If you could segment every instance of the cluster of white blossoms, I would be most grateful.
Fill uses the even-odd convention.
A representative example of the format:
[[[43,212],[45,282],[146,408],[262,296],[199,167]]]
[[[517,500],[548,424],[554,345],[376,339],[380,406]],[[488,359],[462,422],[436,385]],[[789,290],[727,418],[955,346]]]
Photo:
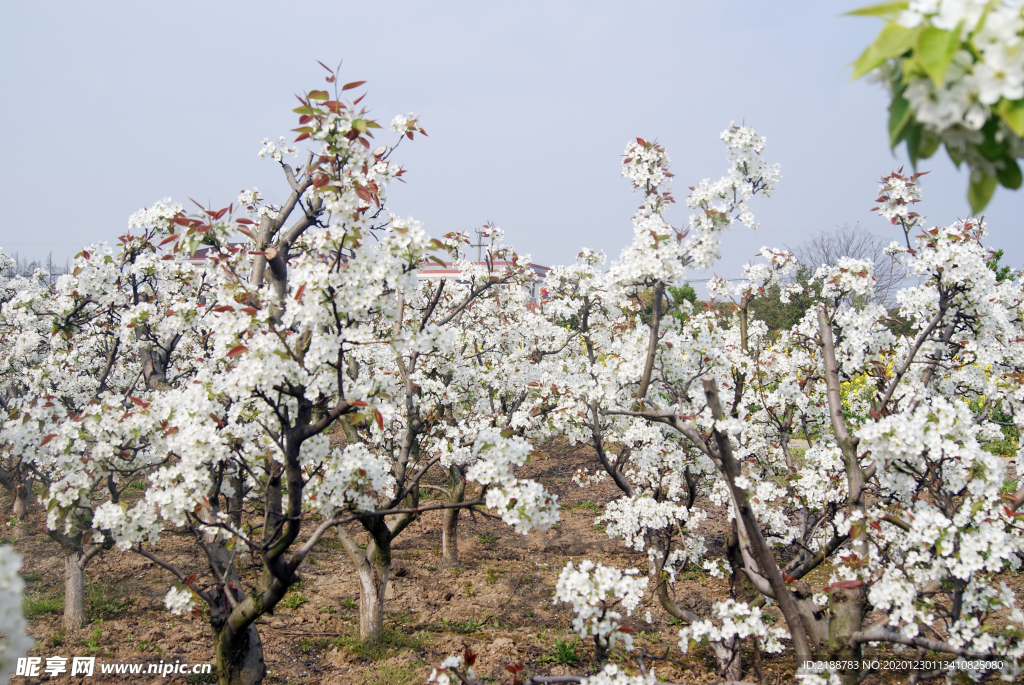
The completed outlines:
[[[23,598],[24,582],[18,572],[21,565],[21,557],[8,545],[0,547],[0,635],[0,683],[6,684],[18,658],[33,647],[34,640],[26,634],[27,622],[23,615]]]
[[[195,595],[189,588],[182,588],[172,587],[165,596],[164,601],[165,606],[173,615],[181,615],[190,612],[195,606]]]
[[[478,458],[466,471],[466,479],[488,487],[485,500],[488,507],[496,510],[505,522],[524,534],[532,528],[547,529],[559,521],[557,496],[549,492],[538,482],[515,477],[514,468],[525,464],[533,450],[529,442],[517,436],[506,437],[496,431],[484,430],[476,435],[474,453]]]
[[[653,669],[644,674],[640,673],[631,673],[615,664],[606,664],[598,674],[580,679],[581,685],[654,685],[658,682]]]
[[[849,295],[864,297],[873,292],[875,282],[873,261],[842,257],[833,265],[823,265],[817,268],[813,280],[821,284],[821,296],[828,298]]]
[[[1015,0],[911,0],[907,2],[876,3],[852,13],[884,17],[887,24],[855,63],[855,77],[867,74],[886,85],[892,97],[889,125],[890,143],[893,147],[905,139],[912,163],[932,156],[943,143],[950,157],[958,166],[965,161],[972,172],[968,195],[974,213],[981,212],[999,184],[1015,190],[1022,183],[1018,160],[1024,155],[1024,31],[1024,8]]]
[[[622,629],[620,622],[622,615],[613,608],[621,606],[629,616],[640,604],[648,583],[648,578],[639,577],[636,569],[621,570],[585,559],[577,568],[570,562],[563,568],[556,585],[555,602],[564,602],[572,604],[574,615],[572,625],[581,638],[592,637],[600,650],[611,650],[619,640],[627,652],[633,649],[632,629]]]
[[[471,683],[478,682],[471,663],[467,665],[466,658],[462,655],[448,656],[438,667],[434,668],[428,678],[426,683],[435,683],[439,685],[456,685],[467,681]]]
[[[941,131],[957,124],[972,130],[981,129],[988,117],[990,108],[1002,99],[1012,101],[1024,98],[1024,53],[1021,49],[1024,20],[1020,3],[1004,0],[911,0],[907,8],[897,16],[896,21],[905,28],[930,27],[960,35],[974,50],[957,50],[942,83],[938,85],[928,76],[913,77],[905,93],[921,122]]]
[[[703,637],[712,642],[730,641],[735,638],[745,639],[752,636],[758,639],[761,649],[770,653],[778,653],[783,651],[784,647],[780,640],[789,638],[789,632],[783,627],[772,628],[764,622],[761,608],[730,599],[723,602],[716,602],[713,609],[717,624],[709,620],[695,622],[679,631],[679,647],[684,653],[689,651],[691,643],[700,641]]]
[[[258,156],[262,158],[268,157],[278,162],[282,162],[285,156],[297,157],[297,148],[287,145],[284,138],[280,137],[277,141],[271,141],[268,139],[263,139],[262,143],[263,147],[258,151]]]

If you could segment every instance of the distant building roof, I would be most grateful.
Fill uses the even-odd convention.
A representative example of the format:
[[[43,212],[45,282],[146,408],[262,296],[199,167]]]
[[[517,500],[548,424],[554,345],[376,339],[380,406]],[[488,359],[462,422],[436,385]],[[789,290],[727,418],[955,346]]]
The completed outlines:
[[[446,262],[442,265],[432,261],[424,261],[418,274],[419,278],[434,280],[442,278],[458,278],[462,272],[456,267],[454,262]],[[497,260],[490,263],[490,273],[500,273],[513,263],[506,260]],[[527,266],[540,278],[544,278],[551,268],[530,262]],[[486,268],[487,262],[472,262]]]

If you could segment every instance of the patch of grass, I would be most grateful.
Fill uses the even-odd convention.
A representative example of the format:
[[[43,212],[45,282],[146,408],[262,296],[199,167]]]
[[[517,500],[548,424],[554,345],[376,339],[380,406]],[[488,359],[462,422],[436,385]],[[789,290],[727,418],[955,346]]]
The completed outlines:
[[[347,610],[354,610],[357,605],[355,601],[351,598],[346,598],[340,602],[340,607]]]
[[[599,512],[599,505],[591,499],[586,499],[579,502],[577,502],[577,506],[595,513]]]
[[[491,533],[485,533],[477,535],[480,544],[485,545],[494,545],[496,542],[496,536]]]
[[[22,574],[22,578],[25,583],[29,583],[38,582],[41,580],[41,574],[36,572]]]
[[[341,542],[335,538],[324,535],[317,542],[315,546],[328,549],[343,549],[343,546]]]
[[[200,685],[213,684],[217,683],[217,673],[211,668],[211,673],[189,674],[185,676],[185,682],[191,685]]]
[[[471,581],[466,581],[465,586],[465,593],[467,597],[472,597],[476,595],[476,592],[472,585]]]
[[[986,443],[983,447],[984,450],[997,455],[1005,457],[1011,457],[1015,455],[1017,451],[1017,440],[1010,438],[1004,438],[1003,440]]]
[[[695,580],[702,579],[705,575],[705,573],[701,567],[696,564],[691,564],[680,573],[681,577],[686,580]]]
[[[140,491],[144,491],[146,488],[146,483],[144,479],[141,479],[130,482],[126,487],[126,490]]]
[[[580,662],[582,657],[576,652],[576,647],[579,641],[578,638],[569,643],[561,638],[556,638],[549,655],[545,655],[538,658],[538,662],[546,662],[555,664],[572,666]]]
[[[418,685],[424,680],[416,666],[401,666],[393,664],[381,664],[380,666],[364,670],[362,684],[367,685]]]
[[[385,629],[379,641],[360,641],[357,631],[333,639],[330,643],[336,646],[343,647],[355,656],[368,661],[376,662],[402,652],[420,648],[425,642],[422,632],[411,634],[395,630]]]
[[[102,620],[116,616],[133,604],[130,598],[122,597],[121,589],[112,595],[108,594],[104,585],[92,581],[86,588],[85,597],[85,602],[87,606],[87,615],[90,620]]]
[[[486,571],[487,575],[487,580],[488,584],[492,585],[496,583],[497,581],[505,571],[504,569],[494,568],[489,567]]]
[[[337,613],[337,608],[330,606],[322,606],[318,611],[319,614],[333,614]]]
[[[309,601],[305,596],[298,592],[294,592],[287,595],[279,602],[279,606],[290,609],[297,609]]]
[[[1014,494],[1019,486],[1019,479],[1015,480],[1005,479],[1000,490],[1000,494]]]
[[[769,625],[774,625],[778,620],[778,615],[774,613],[763,613],[762,618],[763,622]]]
[[[51,636],[50,640],[53,647],[58,647],[62,645],[64,637],[66,633],[66,629],[62,628],[55,633],[55,634]]]
[[[63,596],[49,596],[51,595],[33,597],[26,595],[23,601],[23,611],[25,618],[32,619],[47,614],[53,614],[62,613],[64,606]]]
[[[442,620],[442,626],[461,634],[470,634],[478,632],[482,629],[486,622],[490,617],[488,616],[483,619],[471,619],[467,621],[456,621],[445,619]]]
[[[91,654],[99,651],[99,642],[102,637],[102,621],[99,621],[94,627],[90,636],[81,640],[81,644],[85,646]]]

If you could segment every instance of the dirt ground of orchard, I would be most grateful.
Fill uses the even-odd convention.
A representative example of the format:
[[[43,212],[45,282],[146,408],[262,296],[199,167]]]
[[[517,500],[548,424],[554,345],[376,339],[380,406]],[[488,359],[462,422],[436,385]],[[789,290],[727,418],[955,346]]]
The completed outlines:
[[[434,664],[469,647],[478,657],[475,671],[487,682],[512,683],[504,665],[524,662],[526,675],[584,673],[592,669],[590,645],[577,641],[570,627],[570,605],[552,603],[557,576],[566,562],[587,558],[621,568],[646,568],[646,557],[609,538],[595,519],[605,503],[619,494],[610,480],[584,490],[570,480],[577,468],[596,466],[592,451],[556,441],[543,447],[542,456],[519,471],[521,476],[537,478],[560,497],[562,521],[552,530],[520,536],[499,521],[462,512],[459,525],[460,567],[440,568],[441,512],[427,512],[400,536],[393,548],[394,560],[387,596],[385,644],[372,650],[358,643],[358,580],[336,536],[324,536],[301,569],[301,582],[272,615],[258,621],[268,672],[267,683],[405,685],[424,682]],[[58,601],[63,592],[63,563],[56,545],[44,535],[44,513],[36,503],[27,524],[7,528],[3,535],[23,555],[26,592],[38,613],[30,620],[30,633],[38,642],[29,656],[93,656],[100,662],[158,663],[163,662],[213,663],[212,639],[203,618],[172,616],[161,602],[170,586],[168,574],[140,556],[113,551],[94,561],[87,568],[89,626],[75,635],[62,633]],[[691,684],[716,682],[713,653],[701,645],[684,655],[677,646],[678,627],[650,596],[647,605],[624,623],[635,628],[637,644],[670,660],[656,662],[659,680]],[[700,613],[728,596],[728,584],[695,570],[683,574],[673,588],[678,602]],[[168,534],[159,545],[164,557],[186,571],[204,571],[202,554],[187,536]],[[57,676],[54,682],[215,683],[214,676],[100,675],[98,667],[92,678]],[[788,682],[796,664],[791,655],[765,655],[760,667],[766,683]],[[722,510],[711,511],[707,543],[713,553],[723,544],[726,529]],[[558,661],[554,648],[556,638],[572,645],[581,660],[572,666]],[[870,675],[866,683],[902,682],[901,673]],[[820,569],[808,579],[815,590],[825,583],[826,569]],[[744,678],[756,683],[760,676],[751,668]],[[746,654],[743,665],[753,664],[753,654]],[[654,622],[643,619],[648,607]]]

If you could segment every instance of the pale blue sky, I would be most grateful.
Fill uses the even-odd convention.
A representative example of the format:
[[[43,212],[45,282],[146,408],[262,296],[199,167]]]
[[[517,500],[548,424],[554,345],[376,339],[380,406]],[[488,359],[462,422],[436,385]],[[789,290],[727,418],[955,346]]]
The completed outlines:
[[[398,160],[409,169],[407,185],[393,188],[391,206],[397,214],[418,218],[433,236],[494,221],[518,250],[547,265],[572,261],[582,246],[605,250],[614,259],[631,238],[630,218],[638,201],[618,172],[626,142],[637,135],[664,143],[673,161],[679,199],[701,178],[722,176],[727,162],[718,135],[732,121],[748,123],[769,139],[765,157],[782,164],[782,182],[774,197],[754,204],[761,230],[737,229],[728,236],[718,274],[730,278],[762,246],[796,246],[819,231],[849,224],[885,234],[887,224],[871,213],[879,176],[904,163],[886,147],[886,95],[879,85],[850,81],[848,66],[881,27],[877,20],[840,16],[863,2],[403,2],[96,2],[4,3],[0,122],[6,153],[0,172],[5,211],[0,248],[40,257],[50,250],[60,262],[87,242],[116,239],[134,210],[164,196],[227,205],[242,188],[258,186],[270,200],[282,197],[286,186],[274,164],[256,157],[261,138],[288,135],[295,122],[293,94],[323,85],[318,59],[332,65],[343,59],[342,79],[369,81],[368,103],[382,123],[407,110],[417,113],[430,136],[402,146]],[[966,178],[941,154],[925,162],[923,213],[935,224],[967,215]],[[1001,189],[987,211],[994,244],[1007,248],[1013,266],[1021,267],[1022,195]],[[669,218],[684,223],[687,213],[681,201]]]

